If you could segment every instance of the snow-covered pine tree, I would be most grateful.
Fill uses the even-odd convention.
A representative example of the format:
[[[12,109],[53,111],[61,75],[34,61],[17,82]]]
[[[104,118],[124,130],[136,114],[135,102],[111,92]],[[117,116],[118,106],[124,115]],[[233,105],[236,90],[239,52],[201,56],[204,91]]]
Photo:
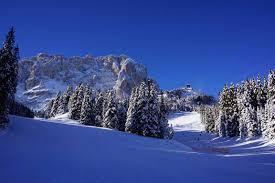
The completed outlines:
[[[229,90],[227,86],[225,86],[220,94],[219,100],[219,104],[220,108],[218,122],[216,125],[216,127],[218,130],[218,134],[223,137],[225,137],[227,133],[226,132],[226,125],[227,121],[226,116],[227,118],[226,110],[228,101],[227,97],[228,93],[228,89]]]
[[[266,132],[268,122],[267,109],[266,104],[267,106],[268,89],[268,85],[267,80],[265,77],[264,80],[257,97],[258,103],[257,118],[258,120],[261,125],[261,133],[263,136],[267,136],[266,135],[267,130]]]
[[[88,125],[95,126],[95,117],[94,104],[94,100],[91,89],[88,87],[87,86],[84,94],[84,98],[82,104],[81,112],[80,117],[80,123],[85,124],[83,125]]]
[[[69,101],[69,111],[70,115],[69,115],[71,119],[78,120],[80,119],[80,116],[82,104],[85,88],[83,84],[81,84],[76,87],[75,91]]]
[[[218,114],[217,110],[217,106],[207,106],[206,109],[206,118],[205,116],[206,120],[205,127],[206,132],[207,132],[211,133],[216,132],[215,126],[218,115],[216,115],[216,111]]]
[[[254,109],[252,105],[253,97],[253,90],[252,85],[250,80],[246,80],[241,87],[238,92],[238,106],[240,113],[240,127],[239,125],[240,136],[244,138],[250,136],[252,131],[252,126],[251,124],[255,123],[254,120],[256,121],[255,117],[256,117],[255,113],[256,114]]]
[[[105,91],[103,94],[103,98],[102,109],[102,114],[101,115],[102,119],[102,123],[103,127],[104,125],[103,122],[104,124],[103,120],[105,113],[106,112],[109,100],[109,95],[111,91],[112,93],[112,90],[107,90],[109,91]]]
[[[275,70],[271,70],[268,76],[268,93],[267,106],[266,104],[267,110],[267,125],[266,129],[265,136],[271,139],[274,139],[275,137]]]
[[[117,129],[121,131],[125,131],[125,125],[127,118],[127,113],[129,102],[129,100],[127,99],[123,99],[119,101],[118,104],[118,123],[119,121],[117,128]]]
[[[159,137],[167,139],[172,139],[174,134],[173,129],[173,128],[169,126],[167,117],[168,113],[168,109],[164,99],[163,92],[161,92],[159,102],[159,119],[161,132],[161,136]]]
[[[106,97],[103,113],[103,127],[114,129],[118,129],[119,128],[118,113],[117,109],[117,105],[115,97],[114,91],[109,91]]]
[[[226,108],[227,120],[226,124],[227,124],[226,128],[227,134],[228,137],[232,137],[240,135],[239,134],[239,114],[237,100],[237,93],[236,88],[232,83],[228,91],[228,102]]]
[[[133,133],[137,133],[138,131],[138,113],[137,109],[138,99],[139,87],[135,88],[133,88],[131,94],[129,101],[129,105],[127,113],[127,119],[125,125],[125,131],[128,132]]]
[[[51,100],[51,101],[47,103],[47,104],[43,110],[41,118],[42,117],[46,118],[50,118],[50,116],[51,111],[54,101],[54,99]]]
[[[158,92],[156,84],[150,79],[149,78],[146,82],[148,90],[148,96],[149,97],[145,96],[147,99],[147,107],[142,108],[145,109],[147,108],[147,110],[145,110],[145,118],[143,124],[142,131],[143,129],[143,135],[146,136],[160,138],[162,137],[161,128],[161,124],[159,120],[159,109],[158,96]]]
[[[8,33],[5,40],[3,44],[3,48],[0,51],[0,84],[1,82],[0,89],[0,126],[2,127],[6,127],[8,123],[8,103],[13,101],[14,100],[14,96],[16,92],[17,81],[18,67],[19,54],[19,50],[18,46],[15,46],[15,32],[13,26]]]
[[[57,114],[64,114],[68,112],[68,108],[69,100],[73,93],[73,88],[72,86],[68,86],[66,91],[62,94],[61,99],[59,106],[57,110]]]
[[[260,122],[257,118],[257,114],[258,102],[257,98],[261,85],[261,83],[256,83],[258,82],[254,79],[250,80],[250,90],[252,90],[248,93],[250,94],[249,101],[248,112],[249,110],[251,120],[250,121],[248,124],[248,136],[251,137],[257,136],[261,135],[261,124],[258,122]]]
[[[246,91],[249,86],[249,84],[247,80],[246,82],[242,82],[242,84],[240,85],[238,85],[237,90],[238,108],[238,109],[240,113],[240,117],[239,122],[240,122],[239,127],[240,137],[242,137],[244,138],[248,136],[247,124],[249,120],[248,118],[247,120],[248,115],[246,114],[248,113],[247,108],[247,97],[245,97],[247,92],[248,91]]]
[[[103,111],[104,95],[105,95],[104,92],[98,91],[96,95],[95,104],[95,126],[102,126],[102,122],[103,124],[102,119],[103,119],[102,117]]]
[[[58,109],[60,104],[62,100],[62,96],[61,92],[58,92],[58,93],[55,98],[52,105],[51,110],[49,117],[55,117],[58,113]]]
[[[239,127],[241,137],[250,137],[257,136],[261,134],[261,125],[258,120],[257,117],[257,113],[258,103],[257,98],[259,91],[258,87],[259,87],[255,79],[251,79],[253,80],[247,80],[242,86],[242,90],[241,94],[238,90],[238,106],[240,113],[240,129]]]
[[[148,86],[146,81],[143,81],[138,88],[137,93],[136,110],[135,123],[135,127],[136,131],[135,133],[140,135],[144,135],[144,131],[145,127],[144,125],[148,123],[148,116],[147,111],[149,110],[148,107],[149,93]]]
[[[219,107],[220,109],[218,120],[217,128],[219,129],[219,135],[222,136],[234,137],[239,135],[239,116],[237,98],[237,92],[236,88],[232,83],[229,89],[226,85],[220,95]]]

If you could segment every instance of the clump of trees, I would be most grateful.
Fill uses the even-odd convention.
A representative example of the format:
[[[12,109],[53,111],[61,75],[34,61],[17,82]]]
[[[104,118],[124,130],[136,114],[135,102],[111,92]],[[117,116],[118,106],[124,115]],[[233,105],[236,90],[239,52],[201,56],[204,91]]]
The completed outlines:
[[[26,117],[30,118],[34,118],[35,115],[34,111],[33,111],[24,105],[16,101],[12,101],[10,104],[9,114],[13,115]]]
[[[50,118],[60,114],[69,113],[69,118],[79,121],[80,124],[86,125],[104,127],[137,134],[139,135],[160,138],[172,138],[173,134],[172,127],[169,127],[167,117],[168,111],[163,97],[156,83],[150,79],[144,81],[137,87],[133,89],[130,99],[124,99],[118,98],[113,90],[103,91],[94,91],[88,86],[81,84],[77,86],[74,91],[72,87],[70,87],[63,93],[58,93],[55,99],[49,102],[43,112],[43,117]]]
[[[225,86],[221,92],[219,97],[219,101],[218,105],[201,107],[200,110],[202,121],[205,125],[206,132],[214,132],[221,136],[233,137],[238,136],[244,138],[248,137],[263,136],[271,139],[275,139],[275,70],[269,71],[268,77],[261,80],[259,76],[257,79],[248,79],[240,84]]]

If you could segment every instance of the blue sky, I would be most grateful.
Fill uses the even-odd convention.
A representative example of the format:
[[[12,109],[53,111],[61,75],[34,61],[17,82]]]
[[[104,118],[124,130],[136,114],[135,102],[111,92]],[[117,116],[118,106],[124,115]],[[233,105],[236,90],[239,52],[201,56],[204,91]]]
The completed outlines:
[[[3,40],[5,34],[10,26],[15,25],[17,38],[21,51],[21,57],[28,57],[41,52],[52,54],[63,54],[67,56],[91,54],[95,56],[110,54],[125,54],[144,64],[148,69],[150,75],[157,80],[163,89],[170,89],[180,87],[188,83],[203,91],[214,95],[227,83],[240,81],[249,77],[266,74],[269,69],[275,68],[275,1],[261,0],[230,0],[226,1],[220,0],[213,1],[201,0],[177,1],[171,0],[163,1],[127,0],[68,1],[53,1],[49,0],[38,1],[7,1],[1,0],[0,15],[0,40]]]

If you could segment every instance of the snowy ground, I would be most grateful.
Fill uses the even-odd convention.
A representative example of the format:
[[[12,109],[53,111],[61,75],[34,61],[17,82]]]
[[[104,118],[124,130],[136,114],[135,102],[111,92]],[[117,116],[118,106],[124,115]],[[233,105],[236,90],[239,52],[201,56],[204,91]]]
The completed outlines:
[[[184,113],[177,113],[170,116],[169,124],[172,124],[176,133],[174,139],[175,140],[191,148],[197,152],[207,153],[222,154],[226,156],[241,156],[256,155],[271,154],[275,161],[275,143],[266,140],[262,138],[247,139],[233,138],[225,138],[217,137],[216,135],[207,133],[203,131],[204,129],[203,125],[201,122],[199,113],[194,112],[188,112]]]
[[[252,182],[274,183],[275,177],[275,163],[274,146],[266,145],[262,139],[244,141],[216,138],[211,135],[199,132],[202,128],[199,119],[199,115],[195,113],[174,114],[170,119],[170,123],[174,124],[176,132],[174,141],[169,141],[143,137],[102,128],[80,126],[76,123],[65,124],[64,116],[60,116],[61,121],[51,121],[35,120],[11,116],[11,123],[8,131],[0,134],[0,180],[4,183],[26,182],[31,183],[41,183],[112,182],[140,182],[181,182],[190,182],[194,183],[207,182],[235,182]],[[227,152],[219,151],[212,148],[224,148]]]

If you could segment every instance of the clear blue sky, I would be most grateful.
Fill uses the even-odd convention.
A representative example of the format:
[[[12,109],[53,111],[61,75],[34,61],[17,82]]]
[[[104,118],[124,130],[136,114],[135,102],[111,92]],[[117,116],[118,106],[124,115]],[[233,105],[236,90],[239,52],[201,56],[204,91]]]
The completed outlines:
[[[95,56],[110,54],[125,54],[144,64],[148,69],[150,75],[157,80],[162,88],[167,89],[177,88],[189,83],[207,93],[214,94],[220,90],[225,83],[237,82],[251,76],[262,75],[267,73],[269,69],[275,68],[275,1],[260,0],[256,1],[252,0],[218,0],[214,1],[200,0],[179,1],[169,0],[164,1],[158,0],[109,0],[85,1],[81,0],[73,1],[50,0],[36,1],[21,0],[15,1],[6,1],[2,0],[0,10],[0,40],[2,40],[9,27],[15,25],[17,32],[17,40],[21,49],[21,57],[27,57],[43,52],[54,54],[63,54],[67,56],[91,54]]]

